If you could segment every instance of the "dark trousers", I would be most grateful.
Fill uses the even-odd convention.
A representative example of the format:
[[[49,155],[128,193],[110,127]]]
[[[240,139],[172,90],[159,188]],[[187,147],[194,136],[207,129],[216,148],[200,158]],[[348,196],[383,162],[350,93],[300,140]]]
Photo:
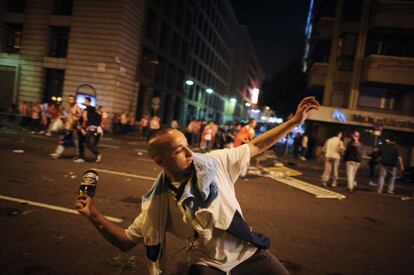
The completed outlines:
[[[84,154],[85,148],[85,142],[86,138],[84,134],[83,134],[81,130],[76,130],[77,132],[77,143],[78,157],[84,159],[85,157],[85,152]]]
[[[268,250],[264,250],[258,249],[255,254],[245,261],[233,268],[230,272],[233,275],[251,274],[260,275],[288,275],[289,273],[280,261]],[[188,275],[222,275],[226,273],[216,268],[202,265],[191,265],[188,272]]]
[[[98,147],[99,135],[94,131],[87,131],[86,138],[86,147],[96,156],[100,154]]]

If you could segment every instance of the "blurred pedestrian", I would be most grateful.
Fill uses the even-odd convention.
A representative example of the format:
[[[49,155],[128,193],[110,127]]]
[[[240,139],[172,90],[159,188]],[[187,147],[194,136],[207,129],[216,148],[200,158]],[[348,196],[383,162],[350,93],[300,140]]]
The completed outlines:
[[[235,137],[234,146],[237,147],[241,145],[249,142],[254,138],[255,134],[255,128],[257,124],[257,123],[256,119],[252,118],[250,118],[248,124],[244,125],[236,135]]]
[[[146,138],[148,137],[148,133],[149,123],[148,115],[144,115],[141,119],[140,122],[139,134],[139,138]]]
[[[322,185],[326,187],[330,178],[332,172],[332,187],[336,187],[338,178],[338,170],[340,162],[341,156],[345,149],[342,140],[341,141],[342,136],[342,132],[338,132],[336,135],[330,138],[326,141],[322,150],[324,154],[325,162],[324,169],[322,177]]]
[[[351,140],[347,146],[344,155],[344,160],[346,165],[347,183],[347,187],[348,191],[353,192],[357,184],[355,180],[358,169],[360,165],[361,159],[361,150],[362,146],[359,140],[361,135],[355,130],[351,136]]]
[[[369,185],[373,186],[377,186],[377,177],[378,173],[377,168],[379,160],[379,149],[376,145],[371,152],[369,154],[370,159],[368,163],[369,167],[369,179],[370,177]]]
[[[149,124],[150,135],[152,135],[156,130],[160,129],[160,117],[156,115],[155,115],[151,117]]]
[[[306,132],[302,135],[301,140],[301,154],[300,159],[304,161],[306,160],[306,155],[308,150],[308,146],[309,140],[307,132]]]
[[[73,161],[76,162],[84,162],[85,158],[84,145],[94,154],[95,158],[95,162],[98,163],[102,161],[102,155],[98,148],[98,140],[99,142],[98,133],[98,128],[101,122],[101,116],[97,112],[95,107],[91,105],[91,99],[88,97],[86,97],[84,102],[85,108],[83,111],[82,116],[81,137],[79,143],[79,154],[78,158]]]
[[[293,140],[294,158],[297,159],[301,156],[301,142],[302,136],[300,132],[297,132],[294,137]]]
[[[210,151],[212,147],[213,135],[213,125],[212,127],[213,122],[211,121],[210,120],[204,128],[201,136],[200,149],[201,149],[206,152],[208,152]]]
[[[31,110],[31,133],[33,134],[40,131],[40,127],[41,111],[40,105],[37,101],[36,103],[32,105]]]
[[[390,194],[394,193],[396,173],[397,173],[397,164],[403,172],[404,170],[403,160],[400,152],[399,145],[396,143],[395,138],[392,136],[386,140],[384,145],[379,148],[379,168],[378,187],[377,191],[379,195],[382,193],[386,176],[390,175],[389,179],[388,188],[387,192]]]
[[[172,120],[170,126],[170,127],[174,129],[178,129],[179,128],[178,121],[176,120]]]

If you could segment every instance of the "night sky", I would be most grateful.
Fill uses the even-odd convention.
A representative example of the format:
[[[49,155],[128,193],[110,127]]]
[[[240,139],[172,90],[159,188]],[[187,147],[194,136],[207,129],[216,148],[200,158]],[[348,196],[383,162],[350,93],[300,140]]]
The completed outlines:
[[[266,76],[269,77],[276,72],[285,69],[291,62],[301,59],[303,55],[304,39],[304,34],[308,5],[308,0],[230,0],[240,24],[245,25],[248,29],[253,44],[261,66]]]

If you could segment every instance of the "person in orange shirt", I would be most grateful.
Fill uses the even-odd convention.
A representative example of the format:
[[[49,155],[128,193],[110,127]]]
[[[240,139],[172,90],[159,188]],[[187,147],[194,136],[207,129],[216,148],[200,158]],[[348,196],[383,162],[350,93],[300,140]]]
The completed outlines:
[[[250,142],[254,138],[255,134],[255,128],[257,124],[257,123],[256,119],[252,118],[251,117],[248,124],[241,128],[241,130],[236,134],[234,142],[234,146],[237,147],[243,144]]]

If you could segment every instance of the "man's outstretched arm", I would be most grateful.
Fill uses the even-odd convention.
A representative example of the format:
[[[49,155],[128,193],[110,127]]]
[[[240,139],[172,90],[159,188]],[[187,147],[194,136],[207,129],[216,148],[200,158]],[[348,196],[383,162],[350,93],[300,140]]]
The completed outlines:
[[[308,115],[311,110],[318,109],[319,105],[318,101],[313,97],[307,97],[302,100],[298,106],[295,114],[292,118],[276,127],[271,129],[254,139],[248,143],[250,149],[251,157],[252,157],[263,152],[269,148],[275,143],[291,131],[295,127],[301,123],[306,119]]]
[[[103,236],[103,237],[123,251],[127,251],[134,247],[136,243],[129,239],[126,234],[124,229],[120,227],[108,220],[105,216],[100,213],[98,209],[94,206],[92,198],[88,197],[90,196],[83,195],[78,196],[75,204],[77,211],[88,218],[97,229]]]

